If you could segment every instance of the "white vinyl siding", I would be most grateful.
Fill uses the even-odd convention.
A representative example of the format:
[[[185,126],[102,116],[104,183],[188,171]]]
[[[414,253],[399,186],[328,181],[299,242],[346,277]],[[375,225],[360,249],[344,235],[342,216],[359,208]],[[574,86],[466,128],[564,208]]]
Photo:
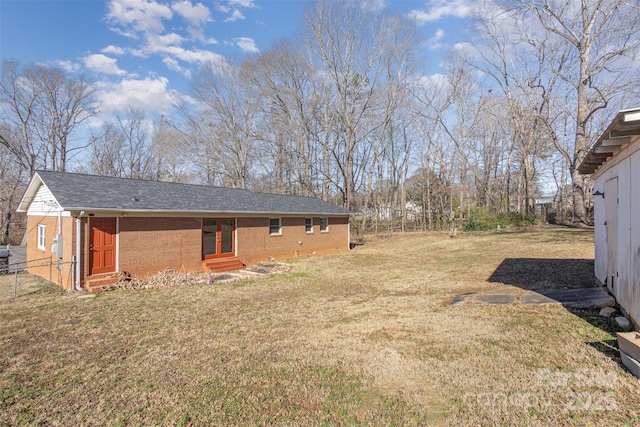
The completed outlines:
[[[41,185],[36,194],[33,200],[30,204],[27,210],[27,214],[31,216],[58,216],[59,205],[50,190],[45,185]]]

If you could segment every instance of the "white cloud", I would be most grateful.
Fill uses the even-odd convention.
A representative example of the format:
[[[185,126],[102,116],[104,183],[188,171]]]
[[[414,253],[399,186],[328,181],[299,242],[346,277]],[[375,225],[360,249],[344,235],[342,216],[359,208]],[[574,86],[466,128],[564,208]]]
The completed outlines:
[[[444,74],[437,73],[430,75],[421,75],[417,77],[414,81],[415,89],[422,91],[426,95],[427,99],[429,99],[434,96],[435,96],[443,90],[449,87],[449,83],[448,76]]]
[[[188,0],[185,0],[174,3],[171,8],[178,14],[186,19],[190,25],[198,27],[211,20],[210,10],[200,2],[195,5]]]
[[[113,58],[108,57],[102,54],[94,54],[84,57],[84,64],[88,69],[105,74],[122,75],[127,74],[122,70],[117,66],[117,60]]]
[[[187,30],[191,39],[194,40],[200,40],[204,41],[205,36],[204,35],[204,31],[203,27],[193,27],[189,26]]]
[[[108,109],[116,110],[129,107],[149,112],[159,112],[168,111],[172,104],[172,99],[176,94],[167,89],[168,83],[168,79],[164,77],[156,77],[158,78],[132,79],[124,79],[117,83],[103,82],[95,83],[96,95],[99,104]]]
[[[234,9],[232,14],[229,18],[225,19],[225,22],[234,22],[239,20],[243,20],[246,18],[245,17],[238,9]]]
[[[137,39],[137,42],[119,46],[110,45],[101,50],[101,55],[88,55],[84,61],[86,66],[93,70],[114,75],[127,75],[118,65],[115,59],[115,55],[128,55],[140,58],[159,57],[168,69],[189,76],[192,71],[190,66],[206,63],[213,63],[218,69],[223,69],[228,65],[223,55],[206,50],[197,49],[192,43],[196,42],[206,45],[218,45],[219,41],[207,35],[205,29],[207,24],[214,21],[212,12],[223,13],[229,22],[245,19],[243,11],[258,7],[253,0],[215,0],[209,3],[201,0],[108,0],[106,18],[112,30],[127,37]],[[260,52],[253,38],[239,37],[228,41],[247,54]],[[135,74],[129,74],[128,78],[133,78]],[[382,0],[366,0],[376,2]]]
[[[191,77],[191,71],[188,69],[180,66],[180,64],[174,59],[170,57],[167,57],[163,59],[163,63],[170,69],[174,71],[182,74],[186,77]]]
[[[101,50],[102,53],[108,54],[119,55],[123,55],[125,50],[120,47],[109,45]]]
[[[223,13],[227,13],[232,10],[231,9],[231,8],[225,5],[221,4],[216,4],[215,9],[216,7],[216,10]]]
[[[244,37],[239,37],[234,39],[237,45],[242,51],[250,53],[259,53],[260,51],[257,47],[254,40],[252,38]]]
[[[73,72],[79,71],[80,67],[81,66],[77,63],[72,62],[67,60],[61,60],[56,62],[56,65],[63,69],[65,71],[70,73]]]
[[[123,27],[113,29],[125,36],[135,38],[139,32],[154,32],[159,33],[164,30],[163,20],[172,18],[172,13],[171,8],[166,5],[157,2],[153,0],[111,0],[108,6],[108,12],[107,17],[112,24]]]
[[[475,52],[475,50],[472,44],[468,42],[460,42],[453,45],[453,50],[456,52],[461,53],[465,53]]]
[[[173,46],[165,48],[165,52],[173,56],[173,57],[189,63],[226,63],[224,56],[220,54],[208,51],[200,50],[187,50],[180,47]]]
[[[215,8],[218,12],[225,14],[231,13],[232,14],[223,21],[225,22],[233,22],[245,19],[245,15],[242,13],[242,9],[247,9],[258,8],[254,0],[229,0],[216,3]]]
[[[256,7],[255,2],[254,0],[228,0],[228,4],[234,7],[250,8],[254,8]]]
[[[376,12],[382,11],[388,7],[388,4],[386,0],[361,0],[361,7],[365,10]]]
[[[166,35],[148,34],[146,46],[143,51],[145,54],[149,54],[166,51],[166,48],[170,46],[177,46],[181,45],[184,40],[184,38],[178,34],[174,33],[164,34]]]
[[[426,44],[428,48],[433,50],[442,48],[443,44],[439,42],[444,38],[445,33],[443,29],[438,29],[433,37],[427,40]]]
[[[426,10],[413,10],[408,14],[409,18],[415,20],[418,25],[420,25],[435,21],[448,17],[466,18],[471,16],[474,11],[473,0],[429,0],[427,4]],[[476,3],[476,9],[478,6]]]

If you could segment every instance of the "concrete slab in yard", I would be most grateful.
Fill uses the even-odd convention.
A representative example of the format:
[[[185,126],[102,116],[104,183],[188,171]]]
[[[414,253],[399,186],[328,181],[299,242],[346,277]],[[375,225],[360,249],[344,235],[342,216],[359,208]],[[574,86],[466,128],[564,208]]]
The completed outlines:
[[[479,294],[464,294],[456,296],[449,305],[461,305],[467,302],[480,305],[506,305],[518,303],[525,305],[558,304],[571,308],[601,308],[615,305],[615,299],[603,288],[598,288],[564,289],[542,290],[538,292],[528,291],[517,297],[514,293],[506,292],[498,292]]]
[[[519,300],[521,304],[528,305],[553,304],[560,304],[560,302],[547,296],[541,294],[536,292],[527,292],[521,295]]]
[[[564,306],[572,308],[601,308],[615,305],[615,300],[603,287],[599,287],[595,288],[589,288],[560,290],[556,289],[550,290],[541,290],[538,293],[560,303]]]
[[[504,305],[513,304],[516,300],[515,295],[508,293],[488,293],[476,295],[471,299],[472,303],[477,304]]]

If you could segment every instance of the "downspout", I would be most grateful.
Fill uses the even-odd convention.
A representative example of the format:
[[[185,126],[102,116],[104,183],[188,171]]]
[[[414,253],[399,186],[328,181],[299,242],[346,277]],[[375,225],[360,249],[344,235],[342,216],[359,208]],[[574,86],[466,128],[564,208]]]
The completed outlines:
[[[80,275],[81,253],[81,217],[82,211],[76,218],[76,252],[75,259],[76,257],[75,272],[75,291],[81,291],[80,280]]]
[[[61,222],[61,215],[63,208],[59,204],[58,208],[57,223],[57,234],[55,238],[56,244],[56,252],[55,256],[56,260],[56,267],[58,279],[57,280],[58,284],[62,285],[62,273],[63,265],[62,263],[63,259],[57,255],[62,252],[62,244],[61,240],[62,235]]]

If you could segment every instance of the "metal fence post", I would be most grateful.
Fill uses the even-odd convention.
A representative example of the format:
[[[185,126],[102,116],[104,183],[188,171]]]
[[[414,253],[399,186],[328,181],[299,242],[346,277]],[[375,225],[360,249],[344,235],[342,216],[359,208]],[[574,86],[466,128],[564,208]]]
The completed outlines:
[[[53,262],[50,258],[49,260],[49,282],[52,282],[52,276]]]
[[[15,269],[14,286],[14,298],[16,298],[17,294],[17,290],[18,274],[18,270],[17,265]]]

